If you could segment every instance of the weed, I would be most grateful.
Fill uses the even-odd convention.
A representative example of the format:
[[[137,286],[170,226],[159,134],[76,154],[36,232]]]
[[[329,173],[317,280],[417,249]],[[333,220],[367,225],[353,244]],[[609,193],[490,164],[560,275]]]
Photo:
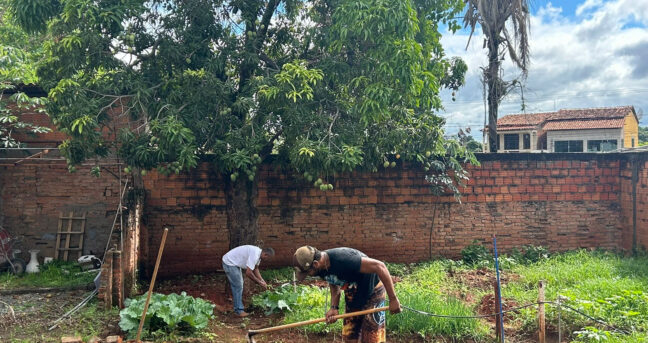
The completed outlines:
[[[41,265],[39,273],[29,274],[25,274],[21,276],[17,276],[9,273],[4,273],[0,274],[0,288],[5,289],[32,287],[67,287],[85,285],[92,283],[97,273],[81,273],[81,267],[76,263],[56,260],[47,264]]]
[[[596,318],[600,318],[610,324],[631,332],[648,332],[648,296],[644,291],[648,286],[648,258],[624,258],[616,253],[602,251],[588,252],[582,250],[556,255],[535,264],[514,266],[512,271],[520,275],[519,280],[507,284],[502,292],[505,297],[512,297],[519,303],[529,303],[537,300],[537,285],[539,280],[547,280],[546,298],[553,301],[560,295],[564,303]],[[589,342],[595,340],[594,335],[609,342],[623,342],[628,336],[624,335],[607,337],[606,333],[583,329],[596,323],[579,314],[563,309],[561,313],[563,329],[570,332],[578,331],[583,332],[579,342]],[[537,313],[532,309],[523,309],[516,316],[526,331],[534,331],[537,326],[535,317]],[[554,327],[558,325],[557,317],[558,311],[555,306],[547,306],[547,322]]]
[[[481,264],[485,262],[490,264],[492,260],[492,255],[487,248],[482,245],[478,240],[474,240],[471,244],[465,247],[461,251],[462,258],[464,262],[469,265],[474,265]]]
[[[264,270],[260,271],[262,276],[266,282],[281,283],[292,282],[293,276],[294,268],[288,267],[283,267],[285,268]]]

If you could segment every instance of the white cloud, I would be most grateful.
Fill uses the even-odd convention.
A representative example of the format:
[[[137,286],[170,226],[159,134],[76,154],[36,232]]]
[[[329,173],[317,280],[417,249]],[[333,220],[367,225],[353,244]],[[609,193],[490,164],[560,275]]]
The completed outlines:
[[[577,9],[577,17],[567,18],[561,8],[549,3],[538,10],[531,20],[531,62],[525,92],[528,113],[558,110],[562,108],[579,108],[630,105],[648,112],[648,7],[648,1],[618,0],[610,1],[586,0]],[[479,131],[484,121],[484,109],[480,79],[481,67],[487,65],[486,50],[482,49],[483,37],[478,30],[473,36],[469,48],[465,50],[468,32],[444,36],[442,40],[448,56],[461,56],[470,67],[466,77],[466,86],[457,93],[456,102],[452,102],[449,92],[442,92],[446,112],[441,114],[448,120],[447,131],[453,134],[460,127],[472,127],[474,136],[479,136]],[[519,93],[507,97],[500,107],[500,116],[521,112],[521,101]],[[504,63],[504,78],[508,79],[518,76],[519,72],[507,59]],[[648,114],[642,120],[642,125],[648,125]]]
[[[577,7],[576,12],[576,16],[580,16],[586,11],[600,6],[603,2],[602,0],[587,0],[582,4]]]

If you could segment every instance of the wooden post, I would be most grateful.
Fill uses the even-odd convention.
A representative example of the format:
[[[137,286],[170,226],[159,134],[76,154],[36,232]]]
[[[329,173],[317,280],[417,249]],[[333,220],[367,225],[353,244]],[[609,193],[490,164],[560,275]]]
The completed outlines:
[[[545,343],[545,303],[544,305],[545,297],[545,281],[540,280],[538,286],[538,327],[538,343]]]
[[[163,251],[168,231],[168,228],[164,228],[163,234],[155,266],[151,282],[149,288],[148,292],[147,297],[137,333],[136,338],[136,343],[140,343],[141,332],[142,330],[149,304],[156,278]]]
[[[496,318],[496,336],[498,341],[501,341],[503,329],[502,324],[502,320],[500,310],[501,306],[500,305],[500,299],[499,288],[497,282],[495,281],[493,285],[494,285],[494,297],[495,295],[494,312],[492,313],[497,313]]]

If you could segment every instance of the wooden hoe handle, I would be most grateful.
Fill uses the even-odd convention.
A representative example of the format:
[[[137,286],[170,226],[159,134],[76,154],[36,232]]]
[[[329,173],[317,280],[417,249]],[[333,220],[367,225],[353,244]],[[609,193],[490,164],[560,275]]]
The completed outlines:
[[[326,317],[304,321],[293,323],[277,326],[262,329],[252,330],[248,330],[248,336],[280,330],[303,326],[317,323],[326,321]],[[377,312],[389,310],[389,306],[383,306],[385,307],[376,308],[337,315],[333,317],[335,320],[350,317],[358,316]]]

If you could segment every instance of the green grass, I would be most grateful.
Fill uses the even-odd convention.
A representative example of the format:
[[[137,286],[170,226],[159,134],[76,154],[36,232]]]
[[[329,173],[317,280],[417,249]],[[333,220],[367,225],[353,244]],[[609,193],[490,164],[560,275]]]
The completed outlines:
[[[564,303],[629,333],[613,332],[581,315],[563,308],[561,312],[561,326],[563,335],[575,343],[587,343],[600,341],[617,343],[648,342],[648,257],[627,258],[612,252],[594,251],[576,251],[555,255],[548,258],[542,257],[543,249],[535,247],[523,254],[500,257],[501,274],[509,280],[502,288],[503,301],[514,301],[518,306],[536,302],[538,295],[538,281],[546,280],[545,297],[546,301],[555,301],[560,294]],[[462,278],[448,277],[448,271],[464,272],[487,266],[493,274],[492,258],[469,265],[461,261],[440,260],[416,264],[386,264],[391,273],[403,280],[396,284],[396,291],[402,305],[423,311],[440,315],[471,316],[476,314],[476,308],[482,296],[493,293],[491,284],[477,290],[459,282]],[[450,319],[426,316],[405,310],[400,314],[386,317],[388,332],[405,335],[417,334],[431,340],[437,337],[461,340],[489,341],[494,334],[485,321],[477,319]],[[325,301],[328,290],[310,287],[285,314],[285,322],[289,323],[321,317],[325,311]],[[507,327],[517,331],[518,335],[530,335],[537,331],[537,306],[507,314],[509,321]],[[558,309],[551,305],[546,305],[546,321],[551,332],[558,326]],[[333,326],[322,324],[308,326],[304,330],[311,332],[340,332],[340,323]],[[263,278],[273,277],[279,281],[292,281],[292,269],[268,272]],[[468,304],[451,295],[471,294],[473,302]]]
[[[648,289],[648,257],[626,258],[610,252],[596,252],[576,251],[554,256],[545,261],[526,266],[522,265],[514,266],[510,271],[504,270],[503,273],[511,272],[519,275],[520,279],[503,287],[502,294],[504,298],[511,298],[520,304],[530,303],[537,300],[539,280],[547,281],[545,300],[555,301],[559,294],[566,304],[628,332],[641,332],[644,336],[648,330]],[[563,330],[573,332],[595,323],[579,314],[563,309],[561,314]],[[532,331],[536,329],[536,309],[524,309],[516,318],[525,330]],[[554,326],[558,326],[558,312],[555,306],[547,305],[547,322]],[[622,335],[611,338],[623,343],[627,336]]]
[[[20,277],[7,272],[0,274],[0,289],[33,288],[66,287],[84,285],[92,283],[97,273],[95,272],[85,273],[81,273],[81,268],[77,263],[57,261],[54,261],[44,265],[40,265],[40,272],[32,274],[24,274]]]
[[[445,261],[434,261],[421,264],[415,268],[412,273],[404,277],[403,281],[396,284],[396,292],[402,305],[425,312],[441,315],[456,316],[471,316],[475,314],[468,306],[459,300],[443,293],[445,288],[459,288],[447,277],[446,272],[447,265]],[[414,333],[426,337],[442,336],[456,338],[468,338],[480,339],[487,335],[487,328],[475,319],[455,319],[427,316],[412,312],[405,309],[402,313],[397,315],[388,315],[387,322],[388,331],[403,334],[410,334]]]
[[[402,304],[427,312],[448,315],[469,316],[474,314],[472,310],[460,301],[442,294],[442,287],[446,287],[448,281],[445,275],[446,262],[440,261],[415,265],[408,265],[388,264],[388,268],[404,279],[396,285],[396,291]],[[388,314],[387,321],[387,331],[405,335],[412,334],[418,334],[424,336],[444,336],[456,338],[480,338],[487,335],[485,326],[475,319],[450,319],[426,317],[409,311],[405,311],[400,314],[392,316]],[[290,310],[284,310],[284,323],[291,323],[323,317],[330,302],[329,289],[309,286],[299,286],[296,303],[290,305]],[[306,326],[300,329],[306,332],[317,333],[341,333],[342,320],[332,325],[322,323]],[[292,287],[288,286],[280,291],[273,291],[281,296],[272,295],[272,291],[268,291],[261,295],[256,296],[256,304],[261,305],[264,298],[272,299],[271,303],[276,303],[279,299],[288,300]],[[344,308],[344,296],[339,307]],[[262,307],[266,310],[274,305]],[[277,274],[282,275],[281,269]]]

